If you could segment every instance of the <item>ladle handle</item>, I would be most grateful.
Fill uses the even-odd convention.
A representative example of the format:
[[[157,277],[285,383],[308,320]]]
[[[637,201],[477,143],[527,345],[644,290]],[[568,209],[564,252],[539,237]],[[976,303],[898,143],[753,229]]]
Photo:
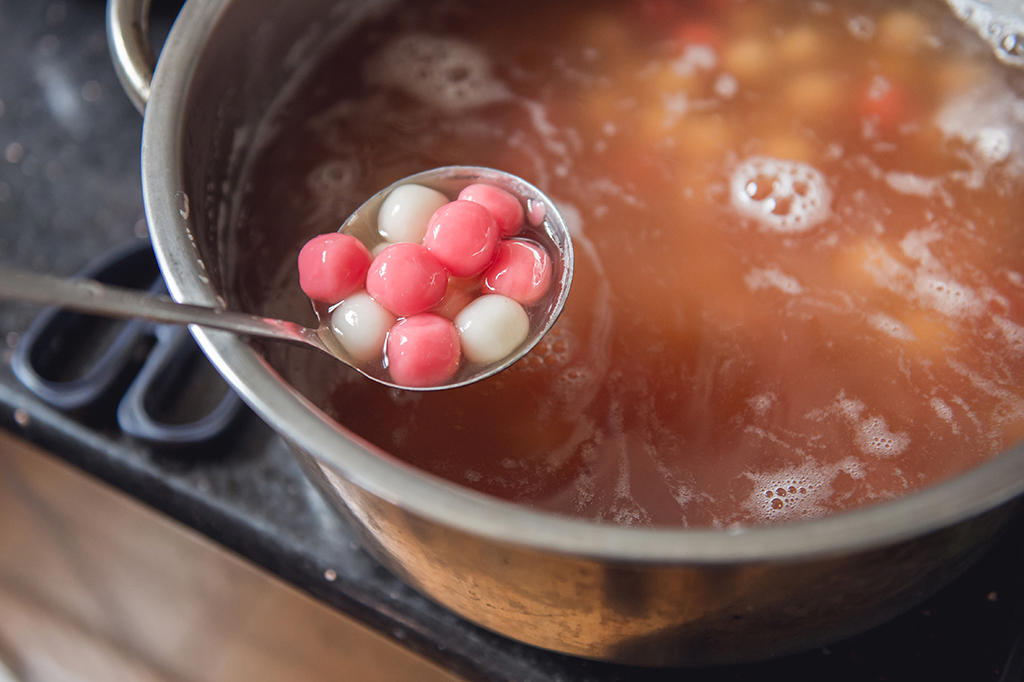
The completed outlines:
[[[109,317],[146,319],[153,322],[178,325],[197,325],[241,334],[301,343],[326,350],[314,330],[292,322],[261,317],[247,313],[174,302],[170,299],[141,293],[133,290],[107,285],[88,279],[67,279],[4,266],[0,266],[0,299],[16,300],[47,305],[55,305],[77,311]]]
[[[108,0],[107,9],[107,35],[108,43],[117,75],[129,98],[140,113],[144,113],[149,97],[156,61],[149,39],[149,12],[151,0]]]

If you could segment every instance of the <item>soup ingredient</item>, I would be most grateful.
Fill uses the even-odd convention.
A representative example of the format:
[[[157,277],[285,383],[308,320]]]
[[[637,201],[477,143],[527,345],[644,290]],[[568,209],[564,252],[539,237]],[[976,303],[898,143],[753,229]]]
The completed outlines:
[[[408,317],[398,322],[388,333],[386,354],[388,368],[394,381],[404,386],[425,387],[443,383],[451,378],[459,367],[460,357],[460,344],[458,332],[449,320],[432,313],[426,313]]]
[[[510,298],[495,294],[481,296],[470,303],[456,316],[455,323],[460,335],[463,352],[470,361],[481,363],[497,362],[511,353],[526,339],[529,329],[529,320],[524,308]]]
[[[298,268],[301,288],[308,297],[316,301],[331,303],[342,299],[362,287],[371,261],[369,252],[359,240],[351,236],[338,233],[320,234],[309,241],[301,248],[298,257]]]
[[[501,237],[509,237],[518,233],[522,227],[524,218],[523,208],[518,198],[503,189],[484,183],[474,183],[463,189],[458,196],[459,200],[471,201],[481,205],[489,211],[495,220]]]
[[[903,8],[898,8],[886,13],[879,22],[878,35],[879,42],[887,49],[897,52],[915,52],[926,47],[932,39],[931,30],[927,22],[918,14],[911,10]]]
[[[421,244],[402,243],[393,245],[383,250],[372,262],[366,277],[366,291],[378,302],[397,317],[413,315],[430,310],[442,300],[447,286],[447,273],[441,263]]]
[[[331,313],[331,328],[338,340],[353,359],[359,362],[370,362],[381,357],[388,332],[396,322],[396,317],[363,290],[347,297],[336,306]]]
[[[499,243],[497,253],[493,261],[484,274],[483,287],[486,291],[506,296],[524,305],[530,305],[540,300],[550,288],[552,269],[551,262],[546,252],[539,244],[526,239],[507,239]]]
[[[471,201],[457,200],[440,207],[430,219],[423,241],[424,246],[449,272],[458,277],[473,277],[479,275],[493,259],[499,236],[497,224],[490,211],[480,204]]]
[[[423,240],[430,217],[440,208],[449,202],[448,197],[436,190],[416,184],[407,184],[396,188],[385,198],[379,210],[378,221],[378,231],[386,241],[394,243],[403,242],[418,243]]]

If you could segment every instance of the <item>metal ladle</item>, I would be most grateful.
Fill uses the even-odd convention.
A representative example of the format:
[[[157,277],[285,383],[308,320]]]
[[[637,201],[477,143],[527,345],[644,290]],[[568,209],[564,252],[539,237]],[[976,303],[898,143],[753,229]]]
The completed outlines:
[[[461,387],[489,377],[506,368],[531,350],[556,321],[564,306],[571,283],[573,270],[573,251],[568,227],[553,202],[537,188],[513,174],[488,168],[469,166],[452,166],[434,169],[409,176],[378,192],[360,206],[343,224],[340,230],[365,241],[376,232],[377,216],[381,204],[388,194],[398,186],[412,183],[428,186],[454,198],[463,187],[476,182],[489,183],[507,190],[524,201],[527,215],[525,235],[537,240],[548,250],[553,266],[552,289],[539,306],[528,337],[514,352],[496,363],[462,368],[448,383],[427,387],[409,387],[393,383],[383,374],[376,374],[350,358],[326,323],[314,328],[289,321],[263,317],[242,312],[174,302],[168,298],[154,296],[85,279],[61,278],[0,265],[0,298],[59,306],[81,312],[120,318],[139,318],[161,323],[207,327],[244,335],[285,341],[307,345],[328,354],[371,379],[394,388],[419,391],[431,391]]]

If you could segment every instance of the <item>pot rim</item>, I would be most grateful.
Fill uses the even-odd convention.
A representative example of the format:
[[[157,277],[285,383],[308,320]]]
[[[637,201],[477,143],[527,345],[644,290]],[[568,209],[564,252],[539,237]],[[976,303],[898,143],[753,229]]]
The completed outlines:
[[[767,526],[745,526],[725,529],[615,526],[532,509],[478,493],[405,464],[338,425],[286,383],[251,347],[230,333],[191,328],[194,336],[209,359],[243,399],[284,438],[357,486],[411,514],[476,536],[546,551],[614,561],[664,564],[733,563],[823,557],[888,545],[949,526],[997,507],[1024,492],[1024,443],[960,475],[897,499],[821,518]],[[166,40],[157,68],[144,122],[142,146],[142,175],[144,204],[154,250],[174,300],[214,306],[219,301],[201,265],[187,218],[177,203],[185,190],[182,151],[187,97],[203,48],[230,0],[187,1]]]

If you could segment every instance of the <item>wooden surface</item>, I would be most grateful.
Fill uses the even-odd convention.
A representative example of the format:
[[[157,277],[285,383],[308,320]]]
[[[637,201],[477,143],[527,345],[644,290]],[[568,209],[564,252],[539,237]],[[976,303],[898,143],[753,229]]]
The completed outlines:
[[[106,682],[223,681],[413,680],[426,682],[457,679],[384,638],[324,606],[188,530],[0,430],[0,682],[10,678],[27,682],[100,681]]]

